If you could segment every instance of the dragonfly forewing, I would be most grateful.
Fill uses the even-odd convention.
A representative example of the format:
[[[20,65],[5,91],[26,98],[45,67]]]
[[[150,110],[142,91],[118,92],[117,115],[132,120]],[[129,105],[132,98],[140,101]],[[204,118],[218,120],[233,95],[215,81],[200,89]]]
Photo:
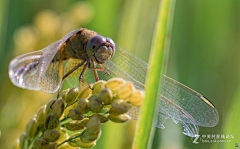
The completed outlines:
[[[160,103],[158,111],[158,117],[157,127],[163,128],[163,124],[167,118],[171,117],[175,123],[179,121],[183,124],[186,135],[193,137],[198,133],[198,125],[207,127],[211,127],[215,126],[218,122],[218,113],[216,109],[210,101],[200,94],[186,86],[164,75],[162,75],[163,83],[160,87],[162,88],[162,93],[159,97]],[[116,50],[115,54],[112,59],[102,65],[115,77],[120,77],[133,82],[138,89],[144,89],[145,78],[148,70],[148,64],[147,64],[136,56],[130,52],[118,46]],[[138,117],[139,108],[133,108],[133,111],[130,111],[129,115],[134,119]]]
[[[166,102],[173,105],[179,109],[183,111],[183,110],[193,117],[197,124],[197,125],[207,127],[213,127],[217,125],[219,119],[218,113],[216,109],[212,103],[205,97],[199,93],[188,87],[171,78],[164,75],[163,76],[163,85],[161,94],[167,99]]]

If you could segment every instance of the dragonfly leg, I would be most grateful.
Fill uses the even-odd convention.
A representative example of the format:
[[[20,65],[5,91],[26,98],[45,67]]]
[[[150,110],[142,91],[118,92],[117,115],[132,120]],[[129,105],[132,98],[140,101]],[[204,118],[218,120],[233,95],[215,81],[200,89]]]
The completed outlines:
[[[96,82],[100,80],[99,79],[95,65],[95,63],[91,58],[91,60],[93,67],[94,74]],[[89,68],[91,69],[90,65]]]
[[[87,61],[84,61],[82,62],[77,65],[67,73],[63,76],[62,80],[59,87],[57,97],[58,98],[60,94],[60,90],[61,90],[64,79],[70,75],[72,73],[86,62]]]
[[[110,75],[109,74],[109,72],[105,69],[104,68],[101,64],[99,64],[97,65],[101,68],[96,68],[95,66],[91,67],[88,68],[90,69],[102,71],[106,74]]]
[[[86,82],[82,79],[85,73],[90,65],[90,60],[88,60],[86,64],[85,64],[83,69],[79,77],[79,81],[80,89],[82,87],[81,83],[83,83],[89,86],[90,89],[92,89],[92,88],[89,83]]]
[[[103,70],[105,74],[109,75],[109,72],[100,64],[97,65],[102,69],[102,72]]]

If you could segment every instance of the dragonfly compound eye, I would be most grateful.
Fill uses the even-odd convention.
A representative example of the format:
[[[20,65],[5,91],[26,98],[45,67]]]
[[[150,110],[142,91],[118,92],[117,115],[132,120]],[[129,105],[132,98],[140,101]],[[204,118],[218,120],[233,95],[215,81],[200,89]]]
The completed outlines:
[[[111,49],[112,47],[113,53],[114,55],[115,49],[115,45],[114,41],[110,38],[107,37],[106,40],[110,45]]]
[[[88,41],[86,48],[87,53],[89,56],[93,56],[98,49],[107,42],[106,41],[106,40],[103,36],[97,35],[93,37]]]
[[[115,44],[112,39],[108,38],[104,38],[103,36],[97,35],[93,37],[89,40],[89,41],[86,48],[87,54],[90,56],[94,56],[97,62],[100,63],[104,63],[112,57],[115,51]]]

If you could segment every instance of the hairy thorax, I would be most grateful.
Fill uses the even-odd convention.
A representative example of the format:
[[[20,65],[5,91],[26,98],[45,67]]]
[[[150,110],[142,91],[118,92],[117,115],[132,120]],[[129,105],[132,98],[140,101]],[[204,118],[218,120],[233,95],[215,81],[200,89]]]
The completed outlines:
[[[83,28],[81,28],[77,33],[73,35],[68,39],[66,41],[63,45],[61,49],[56,55],[54,59],[56,60],[63,59],[61,60],[66,60],[70,58],[74,58],[83,60],[87,60],[88,55],[87,54],[86,50],[86,46],[88,42],[93,36],[98,35],[96,32]]]

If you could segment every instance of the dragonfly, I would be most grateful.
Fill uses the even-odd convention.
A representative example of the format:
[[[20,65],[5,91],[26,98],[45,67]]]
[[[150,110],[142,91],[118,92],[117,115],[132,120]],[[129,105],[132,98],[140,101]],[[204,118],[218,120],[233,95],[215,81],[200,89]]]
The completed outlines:
[[[48,93],[54,93],[58,91],[58,96],[64,79],[72,87],[81,86],[83,84],[89,85],[99,80],[108,80],[114,77],[119,77],[134,83],[135,87],[144,91],[145,85],[146,75],[149,67],[147,63],[142,60],[129,51],[114,43],[112,39],[100,35],[96,32],[83,28],[73,31],[64,36],[63,38],[49,45],[41,50],[28,53],[18,56],[11,61],[9,65],[9,77],[13,84],[21,88],[32,90],[41,90]],[[199,132],[199,126],[208,127],[213,127],[217,125],[219,120],[218,112],[214,105],[205,97],[199,93],[175,80],[163,74],[162,76],[161,93],[159,97],[160,102],[158,103],[156,127],[164,129],[164,124],[169,117],[176,123],[180,122],[184,128],[183,134],[194,138]],[[140,111],[140,107],[133,107],[127,114],[133,119],[137,119]]]

